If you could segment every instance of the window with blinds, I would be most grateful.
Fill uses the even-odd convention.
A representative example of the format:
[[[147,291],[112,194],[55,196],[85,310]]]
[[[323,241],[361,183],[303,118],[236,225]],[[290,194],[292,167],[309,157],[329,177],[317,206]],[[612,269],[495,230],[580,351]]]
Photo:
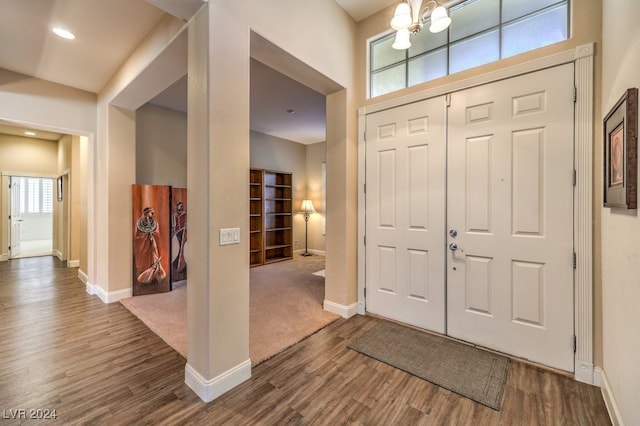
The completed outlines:
[[[20,186],[20,211],[22,215],[52,214],[53,210],[53,179],[48,178],[16,177]]]

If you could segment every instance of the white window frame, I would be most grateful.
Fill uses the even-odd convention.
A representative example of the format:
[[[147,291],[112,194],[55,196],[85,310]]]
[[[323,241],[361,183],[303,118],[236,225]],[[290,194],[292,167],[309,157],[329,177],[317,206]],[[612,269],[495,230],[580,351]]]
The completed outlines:
[[[395,32],[393,29],[389,28],[388,29],[366,39],[366,92],[366,99],[373,99],[371,92],[372,88],[371,83],[372,72],[371,67],[371,45],[372,43],[390,35]],[[571,39],[571,20],[573,1],[571,0],[566,0],[568,10],[567,13],[567,40]],[[404,90],[411,87],[416,87],[414,86],[406,86],[402,89],[386,93],[378,96],[384,96]],[[498,62],[507,59],[501,57],[496,61],[486,63],[488,64]],[[450,39],[445,46],[449,51],[451,44]],[[458,72],[451,74],[447,73],[446,76],[440,77],[441,79],[457,73]],[[406,65],[408,68],[409,60],[405,58],[405,67]],[[504,23],[500,22],[499,26],[501,29]],[[534,50],[519,53],[521,54],[537,50],[533,49]],[[419,84],[424,84],[433,80],[429,80]],[[501,36],[500,43],[502,43],[502,35]],[[522,19],[522,17],[518,17],[517,19]],[[447,63],[447,69],[450,67]],[[502,34],[502,30],[499,32]]]

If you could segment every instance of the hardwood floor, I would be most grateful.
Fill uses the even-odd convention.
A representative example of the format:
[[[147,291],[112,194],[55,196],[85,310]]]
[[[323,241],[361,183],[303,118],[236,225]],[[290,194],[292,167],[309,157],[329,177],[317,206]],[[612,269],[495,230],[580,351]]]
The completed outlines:
[[[11,260],[0,264],[0,425],[37,422],[49,423],[53,420],[30,418],[55,411],[57,424],[193,424],[231,425],[320,424],[413,425],[605,425],[610,423],[599,389],[575,381],[571,378],[518,362],[511,362],[502,411],[495,411],[346,348],[347,344],[381,320],[362,316],[339,320],[291,348],[254,367],[251,379],[209,404],[204,404],[184,383],[185,359],[167,345],[119,303],[105,305],[96,297],[87,295],[75,268],[68,269],[54,257]]]

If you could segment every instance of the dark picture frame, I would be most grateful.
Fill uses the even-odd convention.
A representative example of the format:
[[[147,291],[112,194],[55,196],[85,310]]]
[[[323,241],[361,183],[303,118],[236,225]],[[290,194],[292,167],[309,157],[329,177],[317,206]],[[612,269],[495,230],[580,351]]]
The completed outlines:
[[[60,175],[57,179],[57,201],[62,201],[63,199],[63,177],[61,176]]]
[[[609,207],[632,209],[637,209],[637,154],[638,88],[629,88],[605,117],[603,122],[604,140],[604,166],[603,170],[604,206]]]

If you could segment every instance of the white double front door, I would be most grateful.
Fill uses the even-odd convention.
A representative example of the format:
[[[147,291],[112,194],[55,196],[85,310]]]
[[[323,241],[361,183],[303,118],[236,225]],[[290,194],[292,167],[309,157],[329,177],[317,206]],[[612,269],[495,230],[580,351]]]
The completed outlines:
[[[569,64],[453,93],[448,100],[444,97],[430,99],[367,115],[366,124],[366,310],[373,313],[567,371],[573,371],[573,168],[573,65]]]

